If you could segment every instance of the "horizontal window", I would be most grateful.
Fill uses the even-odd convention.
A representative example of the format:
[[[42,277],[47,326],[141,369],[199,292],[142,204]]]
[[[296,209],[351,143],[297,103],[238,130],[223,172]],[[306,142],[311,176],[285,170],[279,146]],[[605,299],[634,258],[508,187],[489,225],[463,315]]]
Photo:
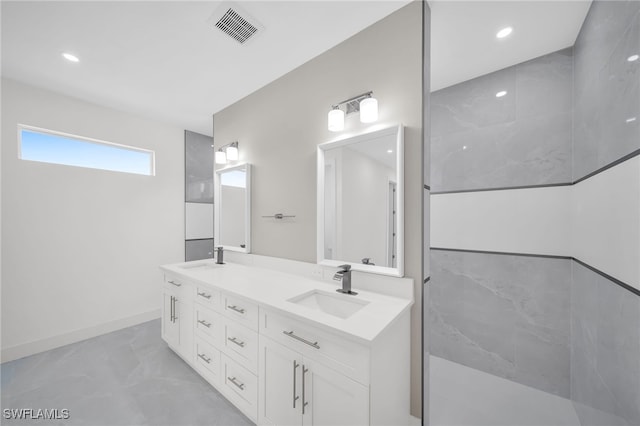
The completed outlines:
[[[126,146],[27,126],[19,125],[19,159],[97,169],[153,176],[155,173],[154,168],[155,160],[153,151]]]

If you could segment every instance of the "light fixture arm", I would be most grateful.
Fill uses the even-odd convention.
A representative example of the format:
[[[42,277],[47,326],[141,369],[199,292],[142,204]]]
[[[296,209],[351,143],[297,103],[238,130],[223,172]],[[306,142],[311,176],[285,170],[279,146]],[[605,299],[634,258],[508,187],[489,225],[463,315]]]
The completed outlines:
[[[368,92],[358,95],[342,101],[336,104],[332,105],[332,109],[338,109],[341,105],[354,101],[358,100],[358,101],[363,99],[372,97],[373,93],[373,91],[368,91]]]

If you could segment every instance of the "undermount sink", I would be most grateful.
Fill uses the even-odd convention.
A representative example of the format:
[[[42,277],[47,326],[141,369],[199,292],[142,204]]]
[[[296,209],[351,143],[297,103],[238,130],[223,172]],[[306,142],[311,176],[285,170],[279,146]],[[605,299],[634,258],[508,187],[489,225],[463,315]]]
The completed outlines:
[[[366,306],[369,302],[364,300],[353,298],[354,296],[341,295],[317,290],[313,290],[301,295],[288,299],[289,302],[325,313],[337,317],[344,319],[348,318]]]
[[[195,263],[191,263],[183,265],[177,266],[182,269],[193,270],[198,269],[217,268],[221,266],[223,266],[209,261],[207,262]]]

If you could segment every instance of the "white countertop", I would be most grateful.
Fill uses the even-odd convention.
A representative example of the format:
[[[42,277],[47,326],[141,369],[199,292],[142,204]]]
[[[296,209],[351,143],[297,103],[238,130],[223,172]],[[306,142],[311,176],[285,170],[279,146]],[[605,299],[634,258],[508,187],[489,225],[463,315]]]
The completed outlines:
[[[341,294],[335,291],[339,286],[338,281],[334,284],[268,269],[228,262],[223,265],[216,265],[213,259],[160,266],[163,271],[198,284],[210,285],[232,295],[244,297],[265,308],[296,317],[301,320],[335,333],[355,338],[362,343],[369,344],[384,330],[411,307],[413,300],[394,297],[363,290],[354,286],[353,290],[359,293],[355,296]],[[310,308],[293,303],[286,300],[314,290],[320,290],[348,299],[355,298],[369,303],[349,317],[344,319]]]

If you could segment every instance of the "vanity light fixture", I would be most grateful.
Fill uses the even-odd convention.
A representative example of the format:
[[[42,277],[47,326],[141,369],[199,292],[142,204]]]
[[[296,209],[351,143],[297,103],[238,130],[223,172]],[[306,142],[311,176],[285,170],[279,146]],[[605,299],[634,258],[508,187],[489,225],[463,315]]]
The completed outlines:
[[[328,129],[334,132],[344,130],[344,124],[345,116],[359,111],[360,117],[360,121],[364,123],[371,123],[377,121],[378,117],[378,101],[372,96],[374,92],[370,91],[332,105],[332,108],[328,114]]]
[[[496,37],[499,39],[505,38],[511,34],[513,30],[513,28],[509,26],[502,29],[496,33]]]
[[[344,111],[340,109],[335,105],[332,110],[328,114],[328,130],[335,132],[344,130],[344,125],[345,115]]]
[[[79,62],[79,58],[76,56],[72,54],[65,52],[66,53],[62,53],[62,56],[69,61],[72,62],[76,63]]]
[[[227,162],[227,157],[225,151],[221,148],[215,152],[215,160],[216,164],[226,164]]]
[[[239,157],[238,142],[236,141],[237,142],[233,142],[227,146],[225,151],[227,160],[232,161],[237,161]]]
[[[226,164],[230,161],[237,161],[239,158],[239,153],[238,142],[237,141],[221,146],[215,153],[215,160],[216,164]],[[214,147],[214,145],[211,146]]]
[[[505,96],[508,92],[506,91],[500,91],[498,92],[497,92],[495,96],[497,97],[495,98],[500,98]]]

